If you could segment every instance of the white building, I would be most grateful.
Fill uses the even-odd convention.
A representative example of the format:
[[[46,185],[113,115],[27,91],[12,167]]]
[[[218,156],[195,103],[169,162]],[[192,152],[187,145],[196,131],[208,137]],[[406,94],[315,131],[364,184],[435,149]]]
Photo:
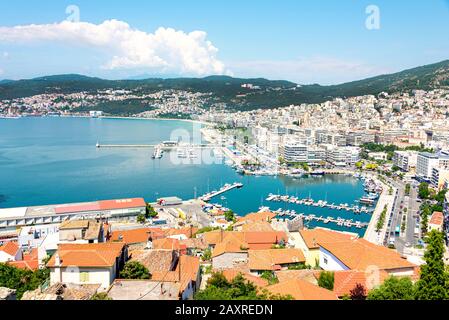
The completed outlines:
[[[408,151],[396,151],[394,152],[393,161],[394,165],[398,167],[403,171],[408,172],[417,166],[418,152]]]
[[[423,152],[418,154],[417,161],[417,168],[416,173],[418,176],[430,181],[432,178],[433,168],[449,168],[449,152],[442,152],[433,154],[427,152]]]
[[[88,284],[98,284],[103,291],[108,288],[116,278],[123,267],[128,257],[127,247],[124,243],[113,242],[109,243],[85,244],[60,244],[57,251],[48,262],[47,266],[50,270],[50,284],[62,283],[79,285]]]
[[[0,247],[0,263],[10,262],[15,261],[21,261],[23,258],[23,253],[21,249],[15,242],[8,242],[1,246]]]

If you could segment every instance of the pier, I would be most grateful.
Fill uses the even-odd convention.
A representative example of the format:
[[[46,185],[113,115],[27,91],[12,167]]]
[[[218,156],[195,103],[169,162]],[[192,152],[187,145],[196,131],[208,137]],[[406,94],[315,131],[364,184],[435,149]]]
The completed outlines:
[[[270,194],[266,199],[266,201],[271,202],[282,202],[296,204],[301,205],[318,207],[325,208],[340,210],[353,211],[355,214],[366,213],[368,214],[373,212],[373,209],[369,209],[364,206],[349,206],[349,204],[340,204],[338,205],[334,204],[330,204],[326,201],[321,200],[315,201],[310,198],[304,199],[300,199],[296,197],[286,195],[284,196]],[[374,204],[375,199],[372,199]]]
[[[309,215],[306,215],[302,213],[297,213],[293,210],[281,211],[283,210],[272,211],[280,217],[286,217],[295,218],[299,217],[307,221],[314,221],[321,222],[325,224],[332,223],[337,224],[337,226],[348,227],[348,228],[355,227],[359,229],[366,228],[368,227],[369,223],[357,221],[353,221],[352,219],[348,220],[344,219],[340,217],[335,218],[333,217],[328,217],[326,218],[322,216],[317,216],[313,214]]]
[[[163,143],[159,144],[125,144],[121,145],[115,144],[101,144],[97,143],[95,147],[99,149],[102,148],[155,148],[159,147],[164,150],[171,150],[179,148],[203,149],[208,149],[221,148],[222,146],[215,145],[209,144],[185,144],[167,145]]]
[[[212,198],[216,197],[229,191],[238,188],[242,188],[244,184],[240,183],[237,182],[233,184],[227,184],[217,191],[214,191],[203,196],[199,198],[201,200],[205,202],[209,202]]]

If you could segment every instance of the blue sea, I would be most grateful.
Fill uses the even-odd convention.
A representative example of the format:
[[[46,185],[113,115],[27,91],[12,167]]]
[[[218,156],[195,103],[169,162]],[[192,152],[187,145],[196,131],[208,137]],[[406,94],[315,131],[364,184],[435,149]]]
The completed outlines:
[[[352,177],[344,176],[331,176],[311,178],[269,177],[241,176],[224,163],[206,164],[176,164],[168,153],[161,160],[152,160],[153,149],[130,149],[122,148],[110,149],[96,148],[96,144],[156,144],[166,140],[171,140],[180,133],[198,136],[199,124],[179,121],[119,119],[63,118],[53,117],[0,119],[0,208],[4,208],[135,197],[143,197],[149,202],[165,196],[176,196],[186,200],[218,189],[226,183],[242,182],[245,187],[225,193],[225,199],[217,198],[211,202],[224,204],[241,216],[256,211],[262,206],[269,206],[273,209],[283,208],[324,217],[331,216],[365,222],[371,218],[368,214],[355,215],[351,212],[279,203],[269,203],[265,201],[269,193],[294,195],[303,198],[311,197],[315,200],[326,200],[330,203],[353,203],[364,195],[362,182]],[[365,232],[354,228],[350,229],[341,227],[341,229],[356,232]],[[328,227],[340,228],[329,223]],[[320,225],[312,222],[310,226]]]

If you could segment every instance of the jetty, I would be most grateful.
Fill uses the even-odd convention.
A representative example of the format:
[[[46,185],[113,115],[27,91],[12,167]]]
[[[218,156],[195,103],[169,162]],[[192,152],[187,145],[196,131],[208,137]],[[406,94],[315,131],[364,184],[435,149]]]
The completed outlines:
[[[276,216],[283,217],[295,218],[299,217],[307,221],[314,221],[321,222],[325,224],[333,223],[338,226],[351,228],[354,227],[359,229],[368,228],[369,223],[359,221],[355,221],[351,219],[346,219],[339,217],[336,218],[330,217],[317,216],[313,214],[309,215],[302,213],[297,213],[293,210],[288,210],[284,211],[280,209],[278,211],[272,211],[278,215]]]
[[[242,188],[244,184],[240,183],[237,182],[233,184],[228,184],[224,185],[221,189],[217,191],[213,191],[204,195],[201,197],[199,199],[205,202],[209,202],[212,198],[216,197],[229,191],[238,188]]]
[[[319,207],[339,210],[352,211],[356,214],[366,213],[368,214],[373,212],[373,209],[370,209],[365,206],[351,206],[347,203],[337,204],[339,205],[333,203],[331,204],[326,201],[322,200],[316,201],[310,198],[302,199],[292,196],[284,195],[285,196],[270,194],[266,199],[266,201],[271,202],[282,202],[295,204],[300,205]],[[375,199],[370,197],[371,202],[375,204]],[[360,201],[361,205],[363,203]]]

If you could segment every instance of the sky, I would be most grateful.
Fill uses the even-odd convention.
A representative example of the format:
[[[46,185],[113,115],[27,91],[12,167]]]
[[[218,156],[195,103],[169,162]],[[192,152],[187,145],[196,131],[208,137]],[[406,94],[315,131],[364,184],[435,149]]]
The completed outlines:
[[[108,1],[104,0],[36,0],[0,1],[0,79],[19,79],[58,74],[74,73],[111,79],[124,79],[148,77],[200,77],[219,74],[248,78],[255,77],[288,80],[301,84],[336,84],[402,70],[449,59],[449,0],[274,0],[165,0],[161,1],[147,0]]]

